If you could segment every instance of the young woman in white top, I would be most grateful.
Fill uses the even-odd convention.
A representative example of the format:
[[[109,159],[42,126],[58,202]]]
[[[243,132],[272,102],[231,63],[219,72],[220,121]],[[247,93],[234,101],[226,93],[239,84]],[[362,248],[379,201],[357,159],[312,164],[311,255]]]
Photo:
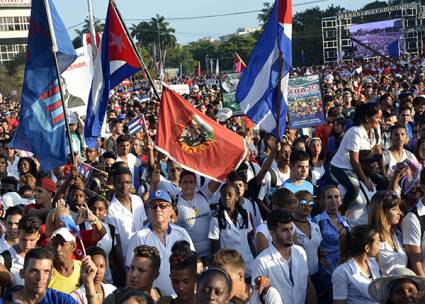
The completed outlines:
[[[309,139],[307,143],[307,152],[309,153],[310,157],[311,182],[314,186],[317,186],[320,179],[325,173],[325,169],[322,154],[323,156],[322,142],[320,138],[318,137],[312,137],[314,138]]]
[[[368,292],[368,286],[373,280],[380,277],[379,267],[374,257],[378,254],[379,248],[379,235],[377,230],[367,225],[358,225],[348,232],[341,236],[340,245],[341,263],[335,270],[332,275],[333,293],[333,304],[378,304],[371,297]]]
[[[342,184],[347,191],[344,196],[341,210],[345,211],[351,202],[356,199],[360,190],[359,181],[360,179],[370,192],[374,189],[373,183],[364,172],[360,163],[359,158],[360,151],[369,150],[373,150],[376,156],[380,157],[379,166],[382,172],[384,168],[382,158],[382,152],[380,144],[380,124],[382,112],[378,105],[374,103],[366,103],[357,107],[354,118],[354,126],[349,129],[345,134],[339,147],[330,164],[330,172],[339,184]]]
[[[316,223],[314,223],[309,219],[314,203],[312,196],[308,191],[303,190],[296,193],[296,197],[299,199],[299,203],[293,216],[294,229],[295,235],[295,242],[306,250],[309,274],[312,278],[319,272],[319,265],[318,252],[322,239],[320,228]]]
[[[213,253],[217,252],[220,248],[231,248],[240,252],[247,265],[246,274],[247,278],[250,278],[252,262],[254,260],[255,252],[255,248],[253,242],[254,230],[253,232],[252,223],[249,214],[239,203],[239,187],[233,183],[225,183],[221,189],[221,196],[217,213],[211,220],[208,237],[211,241],[211,245]]]
[[[397,234],[396,228],[400,221],[402,214],[400,207],[401,199],[396,194],[391,191],[382,191],[374,195],[370,203],[369,208],[368,224],[377,228],[380,240],[379,243],[379,253],[377,257],[377,261],[382,275],[387,277],[394,268],[404,268],[407,266],[408,258],[403,246]]]

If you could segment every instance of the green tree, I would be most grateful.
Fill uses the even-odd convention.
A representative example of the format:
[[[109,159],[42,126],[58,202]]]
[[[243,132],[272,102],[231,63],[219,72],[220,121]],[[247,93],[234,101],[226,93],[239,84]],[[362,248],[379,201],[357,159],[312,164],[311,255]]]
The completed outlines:
[[[217,58],[217,51],[220,45],[220,42],[216,41],[212,41],[208,39],[201,39],[195,42],[191,42],[187,47],[190,53],[192,54],[193,58],[196,62],[196,64],[199,60],[201,64],[201,69],[205,71],[206,70],[206,66],[205,59],[208,55],[209,58]]]
[[[89,33],[90,31],[90,22],[88,18],[87,17],[84,21],[84,24],[82,29],[78,29],[74,31],[77,35],[78,36],[74,38],[73,43],[74,47],[77,48],[81,47],[82,45],[82,37],[84,33]],[[102,23],[99,19],[95,19],[94,22],[95,32],[102,32],[104,27],[104,23]]]
[[[186,46],[177,46],[177,47],[173,49],[174,50],[168,54],[167,57],[166,63],[167,67],[173,67],[175,68],[180,66],[180,62],[182,65],[183,72],[186,76],[188,74],[192,74],[195,70],[197,63],[197,62],[193,57],[188,47]]]
[[[217,55],[219,59],[222,70],[232,70],[233,66],[234,54],[236,51],[247,64],[249,56],[250,55],[256,43],[257,39],[252,34],[250,35],[236,36],[232,37],[227,41],[222,43],[218,49]]]

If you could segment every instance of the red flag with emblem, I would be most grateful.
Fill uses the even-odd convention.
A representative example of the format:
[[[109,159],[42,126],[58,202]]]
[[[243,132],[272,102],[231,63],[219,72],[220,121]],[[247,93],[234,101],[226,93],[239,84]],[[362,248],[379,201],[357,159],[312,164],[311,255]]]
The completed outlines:
[[[180,163],[183,168],[217,181],[224,181],[229,173],[235,169],[244,159],[246,155],[245,141],[242,137],[211,119],[195,108],[187,101],[182,97],[164,85],[161,101],[157,130],[156,143],[156,149],[167,155],[171,158]]]

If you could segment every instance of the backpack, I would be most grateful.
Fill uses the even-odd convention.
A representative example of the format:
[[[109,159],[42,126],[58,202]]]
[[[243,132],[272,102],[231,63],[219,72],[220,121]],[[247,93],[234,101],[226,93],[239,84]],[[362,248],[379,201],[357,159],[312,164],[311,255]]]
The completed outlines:
[[[421,234],[421,240],[425,231],[425,215],[421,216],[419,216],[417,208],[417,206],[415,206],[408,211],[411,212],[418,218],[420,224]]]
[[[12,260],[11,255],[9,250],[6,250],[2,252],[1,255],[3,257],[4,263],[5,268],[10,272],[10,271],[12,264]]]
[[[10,273],[10,271],[12,265],[12,261],[11,254],[9,250],[6,250],[2,252],[1,255],[3,258],[4,262],[4,266]],[[1,295],[2,297],[6,297],[6,295],[10,295],[11,297],[11,293],[12,291],[16,291],[15,289],[11,289],[13,288],[12,284],[8,284],[10,285],[3,286],[1,289]]]

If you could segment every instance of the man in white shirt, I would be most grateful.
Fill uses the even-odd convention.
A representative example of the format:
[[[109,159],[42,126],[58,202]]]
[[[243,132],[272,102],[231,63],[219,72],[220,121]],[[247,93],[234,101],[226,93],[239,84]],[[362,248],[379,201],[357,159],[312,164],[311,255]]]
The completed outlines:
[[[141,160],[131,153],[130,154],[131,148],[131,140],[129,136],[125,135],[120,135],[116,140],[116,147],[118,156],[116,160],[118,163],[118,161],[122,161],[126,163],[128,168],[130,169],[133,182],[134,185],[138,184],[138,172],[138,168],[142,165]]]
[[[124,257],[126,253],[129,240],[133,234],[142,229],[147,219],[142,199],[139,197],[130,193],[132,185],[131,171],[126,167],[119,167],[113,171],[113,184],[115,189],[115,193],[108,208],[108,222],[114,226],[116,230],[116,235],[120,238],[123,255]]]
[[[16,154],[16,150],[10,147],[10,145],[8,144],[5,149],[7,154],[7,161],[8,165],[7,168],[7,172],[8,176],[11,176],[17,179],[19,179],[19,175],[18,166],[19,158]]]
[[[25,256],[28,251],[36,247],[36,244],[40,237],[41,221],[37,216],[24,216],[19,222],[19,241],[17,244],[2,252],[0,256],[0,286],[7,286],[8,284],[17,285],[24,285],[24,282],[20,275],[20,271],[23,269]]]
[[[147,202],[149,212],[150,224],[142,229],[132,236],[128,244],[126,259],[126,266],[129,267],[133,261],[134,253],[134,248],[140,245],[146,245],[155,247],[158,249],[161,258],[160,273],[153,285],[161,290],[167,295],[173,294],[173,289],[170,278],[170,271],[169,258],[171,254],[171,249],[176,241],[184,240],[188,242],[193,251],[194,247],[190,237],[186,230],[170,223],[170,219],[172,212],[172,205],[171,198],[167,192],[158,190],[151,193]]]
[[[303,248],[294,244],[294,234],[292,218],[288,212],[279,209],[273,211],[269,216],[267,220],[267,224],[272,238],[272,242],[254,261],[252,269],[253,273],[252,277],[265,276],[270,279],[270,285],[278,290],[285,303],[298,304],[309,303],[307,304],[317,303],[317,298],[315,289],[310,280],[308,272],[307,256]]]
[[[23,211],[22,207],[18,206],[14,206],[7,209],[5,217],[6,219],[5,224],[6,228],[5,232],[0,239],[0,252],[10,249],[12,246],[17,244],[19,240],[19,222],[23,215]]]

